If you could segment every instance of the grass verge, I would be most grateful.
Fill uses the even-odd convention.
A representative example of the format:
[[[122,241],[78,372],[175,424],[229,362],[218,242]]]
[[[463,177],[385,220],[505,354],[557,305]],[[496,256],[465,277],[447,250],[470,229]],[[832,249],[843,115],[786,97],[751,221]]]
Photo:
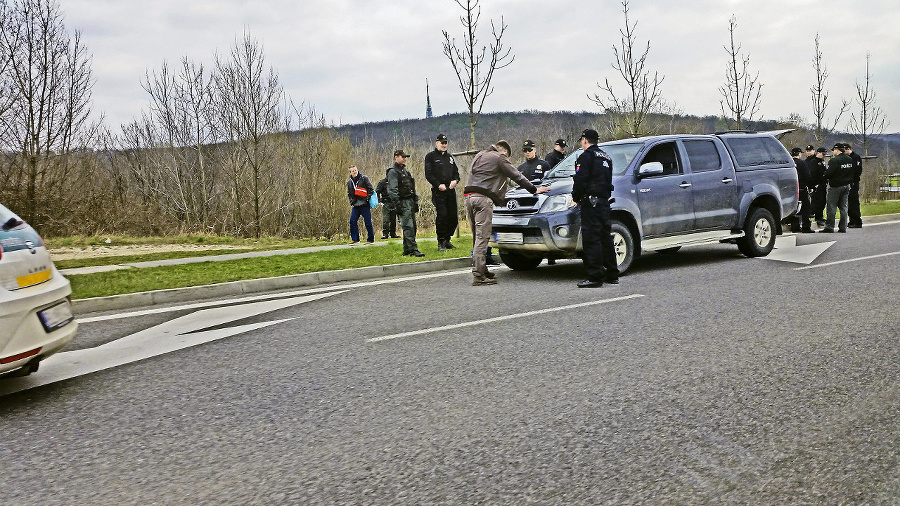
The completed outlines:
[[[402,256],[402,243],[398,241],[373,245],[306,253],[245,259],[197,263],[172,266],[120,270],[93,274],[67,275],[72,285],[73,298],[78,299],[163,289],[176,288],[331,270],[464,257],[469,255],[469,248],[464,246],[468,239],[462,239],[457,249],[439,252],[434,241],[419,241],[419,248],[426,256],[422,258]]]

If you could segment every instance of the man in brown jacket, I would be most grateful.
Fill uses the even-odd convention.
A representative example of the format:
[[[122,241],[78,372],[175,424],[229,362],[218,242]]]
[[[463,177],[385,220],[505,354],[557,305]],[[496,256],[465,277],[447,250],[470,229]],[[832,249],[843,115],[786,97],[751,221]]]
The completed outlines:
[[[510,145],[503,139],[477,154],[473,161],[464,191],[467,216],[473,235],[473,286],[497,284],[493,274],[488,271],[485,261],[485,256],[492,229],[493,206],[504,204],[508,186],[508,180],[511,179],[533,194],[545,193],[551,189],[547,187],[536,187],[510,163],[509,158],[511,151]]]

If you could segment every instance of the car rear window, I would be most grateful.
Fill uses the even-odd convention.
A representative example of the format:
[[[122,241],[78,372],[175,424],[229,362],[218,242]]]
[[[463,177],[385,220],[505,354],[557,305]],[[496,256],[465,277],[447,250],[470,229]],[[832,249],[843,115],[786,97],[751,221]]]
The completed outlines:
[[[780,142],[770,136],[755,136],[753,137],[728,137],[724,138],[734,156],[738,166],[746,168],[758,167],[766,165],[786,164],[791,161],[790,155]]]

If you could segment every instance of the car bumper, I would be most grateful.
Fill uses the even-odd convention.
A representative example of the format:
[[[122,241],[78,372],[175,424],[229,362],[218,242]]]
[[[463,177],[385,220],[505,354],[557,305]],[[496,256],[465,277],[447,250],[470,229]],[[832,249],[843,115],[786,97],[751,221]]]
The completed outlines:
[[[74,319],[59,327],[48,331],[39,317],[39,313],[60,304],[69,305],[68,297],[71,293],[69,282],[54,270],[53,278],[45,283],[15,291],[0,293],[0,329],[10,329],[11,333],[0,336],[0,374],[20,368],[30,363],[41,360],[57,352],[73,339],[77,330],[77,323]]]
[[[568,211],[543,214],[521,215],[494,215],[492,221],[492,236],[489,245],[498,249],[538,253],[563,256],[572,255],[581,249],[580,236],[580,215],[577,209],[572,209]]]

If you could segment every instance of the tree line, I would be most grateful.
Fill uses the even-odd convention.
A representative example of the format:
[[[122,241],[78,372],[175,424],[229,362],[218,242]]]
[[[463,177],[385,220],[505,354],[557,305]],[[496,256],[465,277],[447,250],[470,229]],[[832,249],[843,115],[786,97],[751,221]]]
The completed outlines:
[[[435,222],[421,163],[438,132],[451,136],[451,152],[484,146],[503,137],[514,145],[530,138],[546,153],[558,136],[575,141],[583,127],[606,125],[606,139],[657,133],[706,133],[733,127],[733,120],[724,110],[721,117],[694,118],[661,100],[662,77],[645,69],[649,41],[644,51],[635,51],[637,40],[626,2],[622,2],[626,21],[614,66],[624,79],[628,90],[621,93],[607,80],[594,98],[601,112],[524,112],[480,114],[483,103],[492,90],[489,77],[513,61],[510,49],[501,44],[505,23],[493,28],[488,58],[463,56],[479,54],[475,34],[480,13],[477,0],[456,1],[467,12],[460,19],[467,33],[461,50],[445,30],[444,50],[459,78],[469,112],[434,118],[331,127],[311,104],[297,103],[287,97],[259,42],[246,32],[237,37],[227,53],[215,56],[210,68],[188,58],[147,71],[141,81],[149,103],[140,116],[115,132],[93,118],[91,57],[78,31],[68,31],[56,0],[12,0],[0,6],[0,201],[49,236],[65,235],[213,233],[250,237],[271,236],[331,238],[347,232],[346,168],[356,165],[375,182],[383,177],[394,149],[403,148],[412,154],[409,164],[423,198],[418,223],[426,230]],[[801,128],[784,139],[787,146],[824,143],[829,136],[841,140],[820,120],[815,129]],[[867,74],[866,87],[860,89],[860,100],[871,105],[867,113],[852,119],[870,132],[884,118],[875,105]],[[752,114],[739,120],[742,128],[770,129],[796,127],[797,117],[776,121],[753,121]],[[818,115],[827,105],[826,72],[817,43]],[[889,173],[878,163],[867,163],[867,174]],[[739,63],[732,20],[732,62]],[[864,185],[863,198],[876,196],[877,184],[868,193]],[[461,157],[459,166],[465,171],[471,158]]]

